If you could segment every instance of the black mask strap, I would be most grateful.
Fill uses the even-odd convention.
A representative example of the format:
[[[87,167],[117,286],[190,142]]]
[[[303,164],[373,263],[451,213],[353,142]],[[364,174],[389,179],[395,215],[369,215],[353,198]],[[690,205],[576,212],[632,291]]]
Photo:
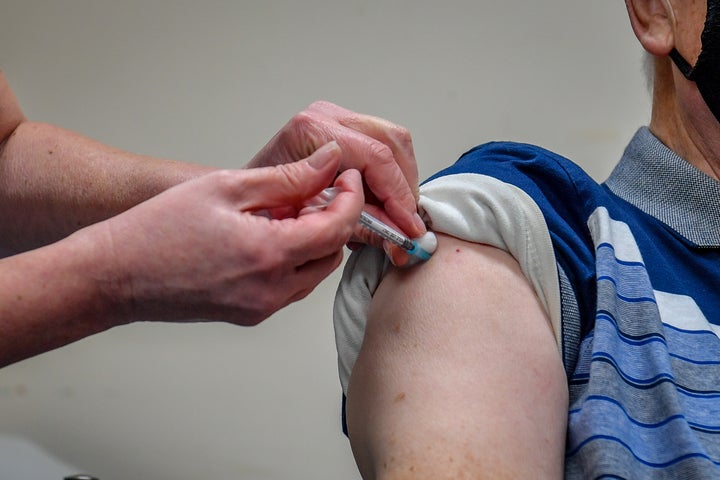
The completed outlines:
[[[701,37],[701,50],[694,66],[690,65],[675,48],[668,54],[677,67],[687,79],[696,83],[697,87],[705,102],[715,117],[720,122],[720,0],[708,0],[706,20]]]
[[[705,24],[701,36],[701,51],[694,67],[690,65],[680,53],[675,48],[668,54],[678,68],[688,80],[697,81],[697,70],[706,70],[709,66],[713,66],[719,60],[720,50],[720,0],[708,0]]]
[[[670,57],[673,61],[682,74],[689,80],[694,81],[694,69],[674,47],[669,54]]]

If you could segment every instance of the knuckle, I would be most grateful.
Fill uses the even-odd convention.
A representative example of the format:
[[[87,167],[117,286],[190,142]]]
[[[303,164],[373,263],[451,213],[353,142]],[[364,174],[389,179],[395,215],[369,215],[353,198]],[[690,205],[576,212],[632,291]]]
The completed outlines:
[[[299,153],[304,157],[311,155],[316,149],[324,143],[323,138],[323,130],[324,120],[312,111],[307,109],[294,115],[289,122],[283,133],[283,142],[287,144],[299,144]]]
[[[220,191],[224,193],[229,192],[238,191],[238,188],[242,187],[244,177],[236,171],[226,169],[211,172],[213,182],[215,183],[215,187]]]
[[[315,110],[322,111],[331,110],[338,107],[331,102],[322,99],[312,102],[308,108],[310,110]]]
[[[370,158],[376,162],[384,164],[391,163],[395,163],[394,156],[391,148],[383,143],[379,142],[373,142],[369,144],[369,154]]]
[[[398,125],[393,125],[391,133],[392,137],[394,138],[396,142],[401,148],[406,149],[412,146],[412,138],[410,133],[408,129],[402,126]]]
[[[261,311],[267,314],[270,314],[283,306],[279,293],[277,290],[277,285],[268,285],[268,288],[265,288],[263,292],[256,297],[256,304]]]
[[[300,287],[288,300],[288,303],[291,303],[299,301],[305,298],[313,291],[317,284],[312,284],[314,285]]]
[[[315,118],[315,115],[310,109],[306,109],[297,113],[290,119],[289,124],[295,128],[304,128],[313,123]]]

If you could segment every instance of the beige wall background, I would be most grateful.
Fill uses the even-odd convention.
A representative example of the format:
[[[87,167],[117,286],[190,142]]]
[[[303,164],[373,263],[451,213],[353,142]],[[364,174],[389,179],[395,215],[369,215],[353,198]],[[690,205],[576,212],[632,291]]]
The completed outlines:
[[[0,10],[0,64],[30,119],[54,123],[126,150],[226,167],[241,167],[294,114],[316,99],[327,99],[351,109],[385,117],[410,128],[422,178],[427,177],[476,144],[491,140],[516,140],[539,144],[573,158],[599,180],[604,179],[636,128],[649,119],[649,100],[642,75],[641,53],[630,28],[623,2],[561,0],[447,1],[411,0],[123,0],[3,0]],[[59,458],[106,479],[358,479],[348,442],[340,432],[340,397],[330,310],[339,271],[304,301],[283,310],[258,327],[249,329],[222,324],[171,325],[146,323],[120,328],[0,370],[0,433],[30,439]]]

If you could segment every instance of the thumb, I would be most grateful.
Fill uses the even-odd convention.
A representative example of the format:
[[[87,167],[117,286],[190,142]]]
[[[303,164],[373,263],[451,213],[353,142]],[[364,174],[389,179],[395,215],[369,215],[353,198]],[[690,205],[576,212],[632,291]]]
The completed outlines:
[[[342,153],[341,149],[337,143],[333,141],[316,150],[313,154],[303,160],[271,167],[245,170],[249,175],[245,180],[239,201],[240,210],[253,210],[294,205],[299,205],[302,201],[315,195],[324,188],[331,184],[337,173]]]

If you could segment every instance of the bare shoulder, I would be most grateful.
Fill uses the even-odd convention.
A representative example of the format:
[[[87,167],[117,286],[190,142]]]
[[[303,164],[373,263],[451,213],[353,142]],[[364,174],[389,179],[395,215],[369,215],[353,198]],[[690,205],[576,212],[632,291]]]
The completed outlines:
[[[427,264],[408,270],[390,270],[373,297],[364,343],[352,374],[348,394],[348,427],[353,448],[364,478],[407,478],[400,474],[412,467],[414,478],[455,478],[464,473],[473,478],[523,478],[560,478],[562,471],[567,405],[567,384],[549,319],[516,261],[507,252],[440,234],[438,250]]]
[[[14,131],[21,122],[25,119],[16,98],[11,89],[1,69],[0,71],[0,146],[4,143],[9,135]]]

